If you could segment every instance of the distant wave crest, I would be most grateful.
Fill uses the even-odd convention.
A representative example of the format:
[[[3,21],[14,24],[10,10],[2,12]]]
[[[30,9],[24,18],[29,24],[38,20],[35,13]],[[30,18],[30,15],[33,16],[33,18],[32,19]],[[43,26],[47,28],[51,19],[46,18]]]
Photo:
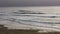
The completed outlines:
[[[19,10],[15,12],[12,13],[19,14],[46,14],[41,12],[36,12],[28,10]]]

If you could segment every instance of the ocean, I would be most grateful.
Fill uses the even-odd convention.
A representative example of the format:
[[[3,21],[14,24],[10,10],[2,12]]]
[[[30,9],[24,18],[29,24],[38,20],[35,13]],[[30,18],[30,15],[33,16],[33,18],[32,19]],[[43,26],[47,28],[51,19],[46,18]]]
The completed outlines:
[[[28,29],[26,28],[31,29],[42,29],[47,30],[60,31],[60,6],[50,6],[46,7],[0,7],[0,24],[5,25],[5,27],[8,27],[10,29],[25,29],[23,28]]]

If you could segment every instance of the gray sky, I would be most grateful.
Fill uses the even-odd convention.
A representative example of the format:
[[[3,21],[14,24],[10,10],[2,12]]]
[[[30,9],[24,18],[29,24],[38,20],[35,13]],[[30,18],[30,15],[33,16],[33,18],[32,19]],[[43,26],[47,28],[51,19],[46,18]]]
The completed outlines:
[[[3,6],[60,6],[60,0],[0,0],[0,7]]]

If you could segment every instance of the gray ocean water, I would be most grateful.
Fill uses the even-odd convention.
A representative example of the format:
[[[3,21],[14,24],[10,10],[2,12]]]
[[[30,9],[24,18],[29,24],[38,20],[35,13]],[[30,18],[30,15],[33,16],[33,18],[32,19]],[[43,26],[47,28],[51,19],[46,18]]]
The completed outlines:
[[[57,7],[53,6],[55,7],[51,6],[53,7],[0,7],[0,24],[2,24],[9,28],[13,29],[17,28],[15,29],[20,29],[21,27],[30,28],[32,28],[35,29],[33,28],[38,29],[45,29],[49,30],[60,31],[60,7],[56,6]],[[31,27],[31,26],[32,26],[33,27]]]

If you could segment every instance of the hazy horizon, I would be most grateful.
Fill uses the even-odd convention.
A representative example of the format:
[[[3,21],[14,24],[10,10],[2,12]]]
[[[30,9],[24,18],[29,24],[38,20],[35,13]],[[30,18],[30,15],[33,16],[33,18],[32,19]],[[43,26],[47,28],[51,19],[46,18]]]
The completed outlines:
[[[24,6],[60,6],[60,0],[0,0],[0,7],[14,7],[14,6],[16,7],[21,6],[19,7]]]

